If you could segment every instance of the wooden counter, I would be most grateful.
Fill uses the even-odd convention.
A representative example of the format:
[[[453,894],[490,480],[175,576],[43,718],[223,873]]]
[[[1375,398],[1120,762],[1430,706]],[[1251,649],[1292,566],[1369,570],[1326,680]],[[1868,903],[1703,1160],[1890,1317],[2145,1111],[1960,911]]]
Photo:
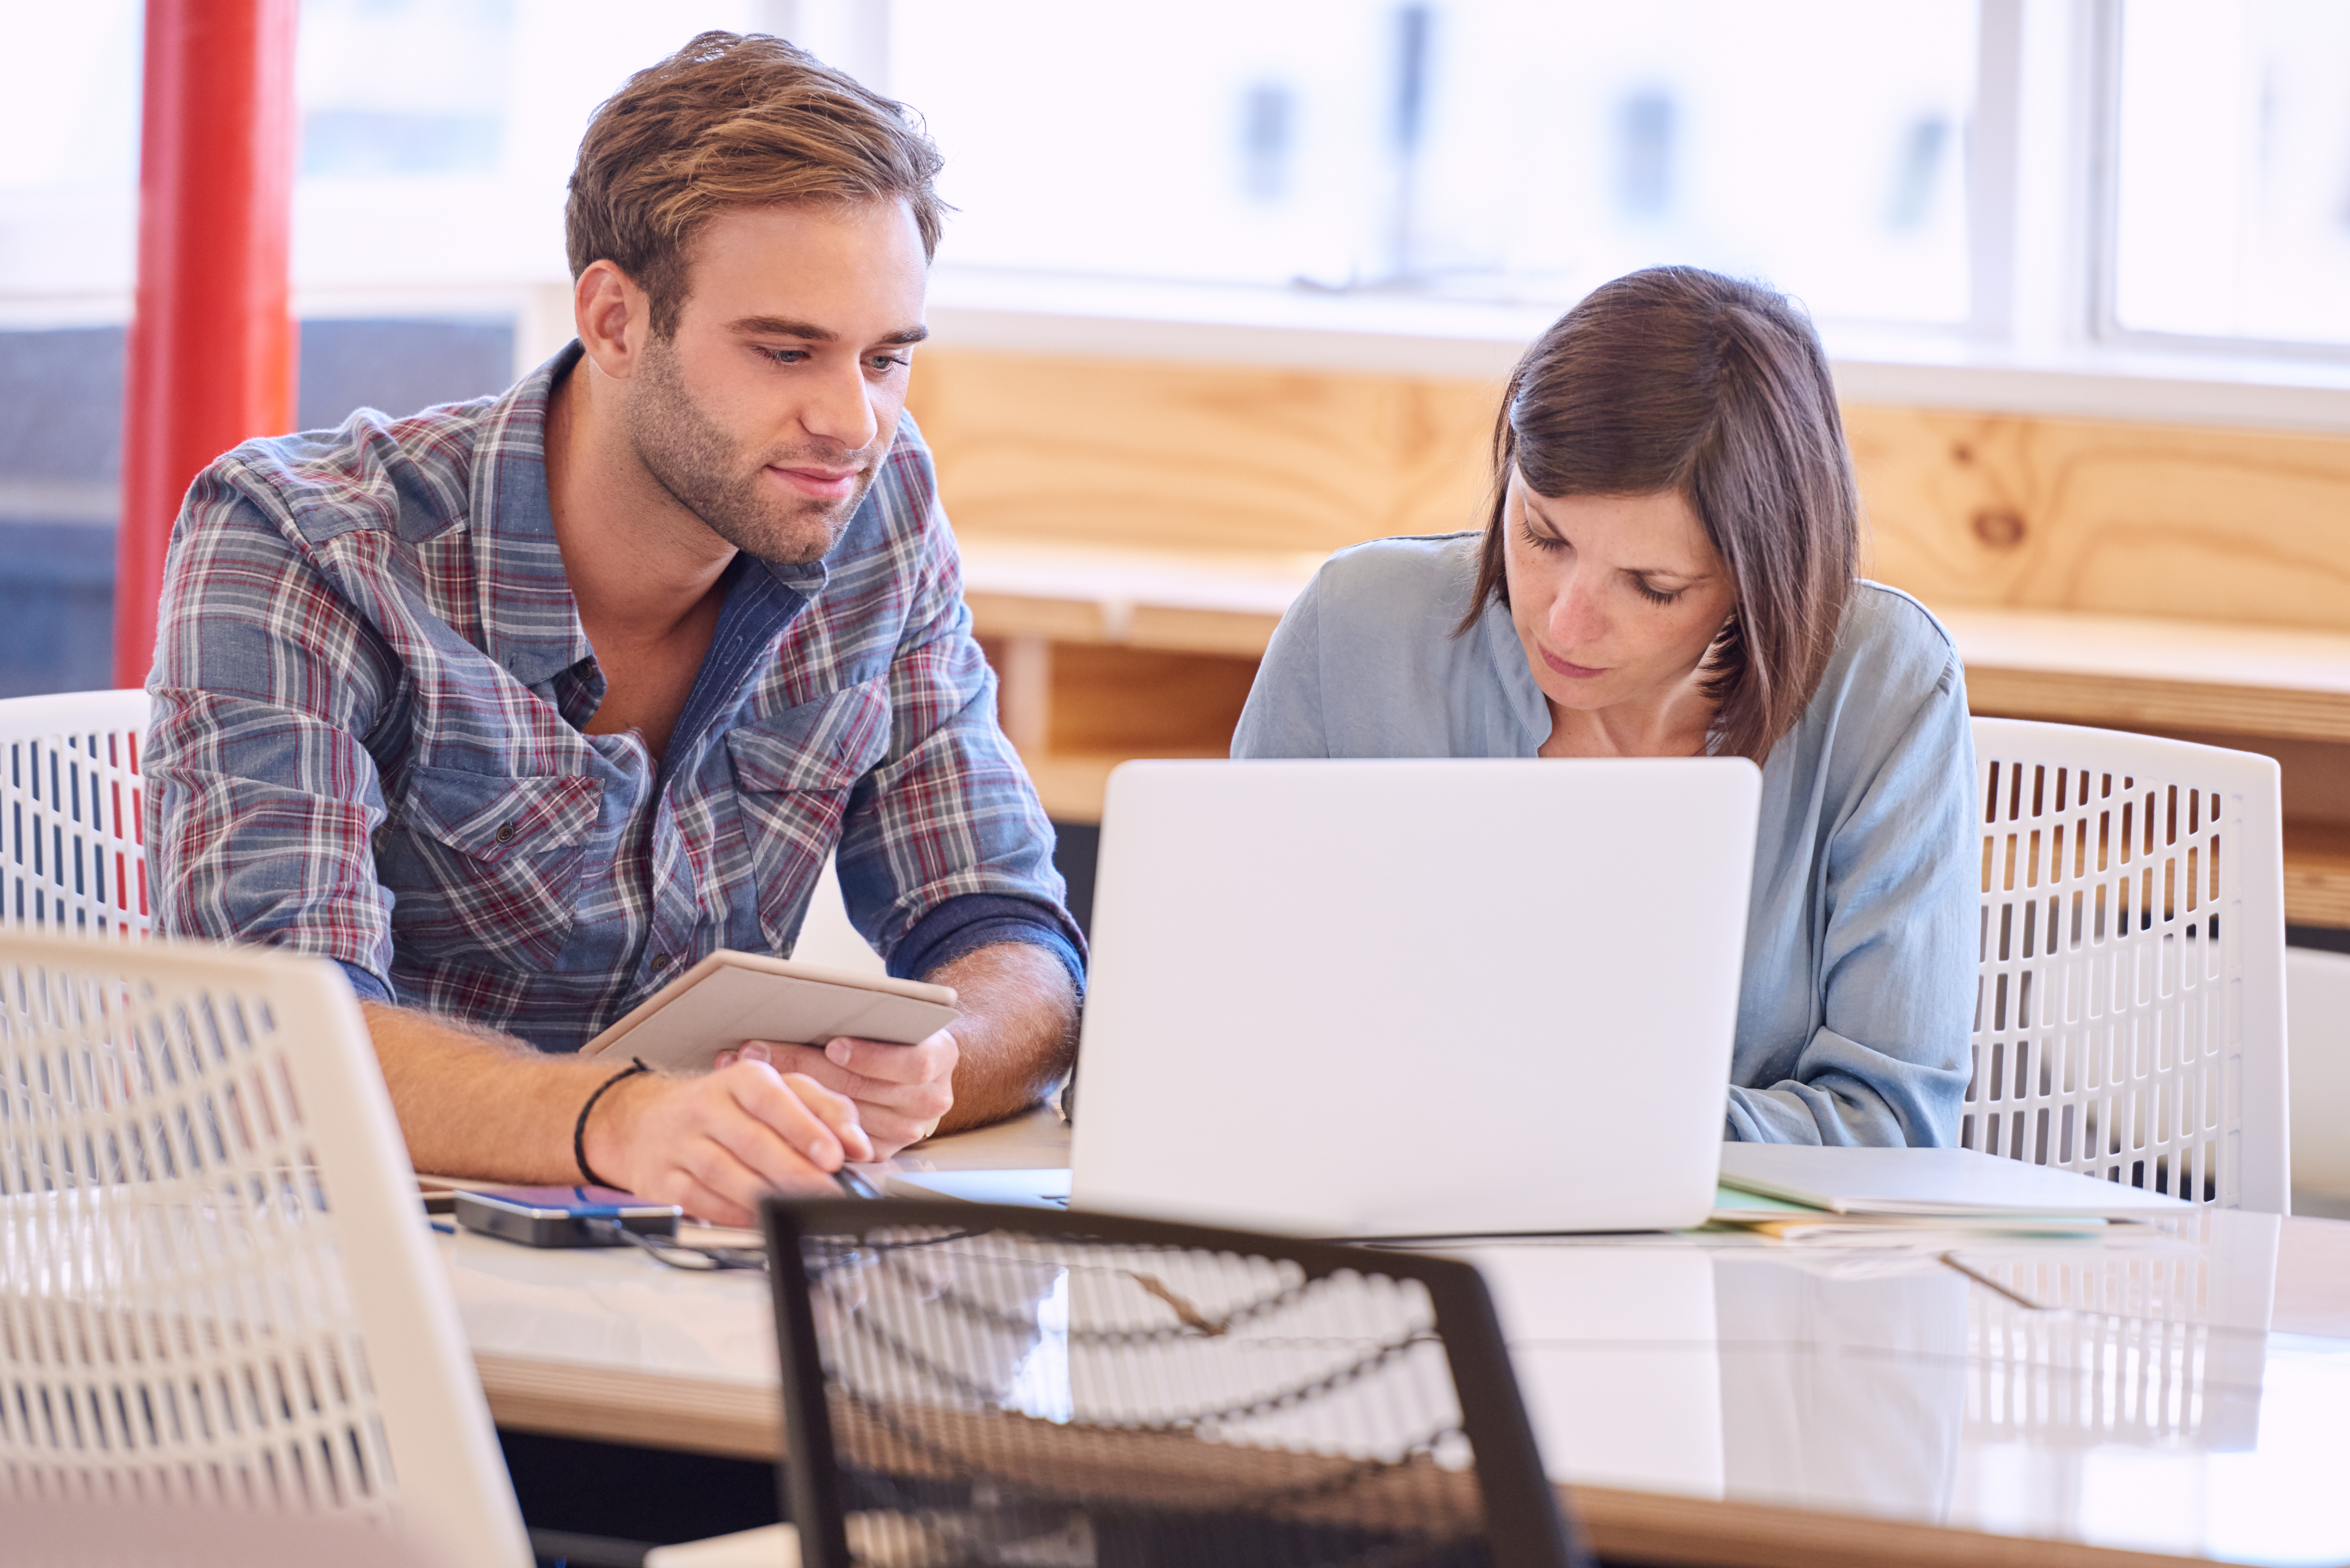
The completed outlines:
[[[1244,666],[1261,656],[1281,615],[1320,562],[1311,554],[1148,550],[966,536],[966,592],[977,629],[1003,671],[1003,718],[1055,819],[1097,822],[1108,771],[1128,756],[1222,756],[1245,694]],[[2072,613],[1961,607],[1939,611],[1967,665],[1970,707],[1977,713],[2178,734],[2260,751],[2277,742],[2350,747],[2350,633]],[[2289,822],[2286,838],[2286,909],[2291,923],[2350,928],[2350,800],[2333,815]],[[1162,657],[1142,679],[1084,679],[1107,649]],[[1166,661],[1166,655],[1205,656],[1226,668]]]

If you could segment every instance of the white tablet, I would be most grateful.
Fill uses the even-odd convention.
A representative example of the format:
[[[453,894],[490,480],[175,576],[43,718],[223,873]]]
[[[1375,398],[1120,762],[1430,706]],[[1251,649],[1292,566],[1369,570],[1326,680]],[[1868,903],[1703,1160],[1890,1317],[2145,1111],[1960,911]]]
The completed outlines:
[[[582,1048],[580,1056],[637,1057],[654,1066],[685,1074],[708,1071],[718,1053],[752,1041],[818,1044],[844,1035],[898,1044],[916,1044],[958,1019],[957,998],[952,988],[855,972],[721,949],[703,958]]]

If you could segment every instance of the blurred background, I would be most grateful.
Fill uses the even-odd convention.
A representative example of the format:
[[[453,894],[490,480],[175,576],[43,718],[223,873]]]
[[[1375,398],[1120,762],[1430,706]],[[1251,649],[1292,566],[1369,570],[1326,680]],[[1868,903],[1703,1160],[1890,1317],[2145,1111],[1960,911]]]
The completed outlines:
[[[1689,262],[1770,280],[1813,311],[1833,356],[1871,524],[1869,571],[1924,598],[1960,637],[1977,711],[2144,730],[2268,752],[2284,764],[2297,1178],[2310,1203],[2349,1202],[2350,911],[2350,6],[2328,0],[1302,0],[1107,5],[1075,0],[303,0],[292,265],[301,426],[497,392],[570,337],[560,223],[565,181],[587,117],[629,75],[708,27],[781,33],[921,111],[945,156],[949,222],[911,405],[935,449],[979,630],[1003,680],[1004,718],[1055,818],[1081,914],[1104,775],[1121,756],[1220,753],[1272,625],[1320,558],[1361,538],[1477,526],[1495,389],[1526,339],[1596,283],[1653,262]],[[0,696],[110,686],[126,332],[135,279],[142,8],[139,0],[0,1]]]
[[[1667,259],[1764,276],[1804,299],[1842,356],[1913,364],[2072,364],[2083,346],[2218,351],[2320,367],[2341,385],[2350,324],[2350,8],[2321,0],[1977,5],[1972,0],[1670,0],[1638,6],[1550,0],[1204,0],[1180,7],[1040,0],[912,0],[825,5],[705,0],[306,0],[298,63],[301,143],[295,247],[301,423],[333,424],[360,403],[396,412],[497,389],[563,337],[562,187],[586,116],[626,75],[705,27],[786,31],[923,111],[948,159],[943,189],[959,209],[940,256],[942,307],[1312,328],[1512,346],[1599,280]],[[0,0],[0,693],[105,685],[123,329],[133,284],[140,35],[139,0]]]

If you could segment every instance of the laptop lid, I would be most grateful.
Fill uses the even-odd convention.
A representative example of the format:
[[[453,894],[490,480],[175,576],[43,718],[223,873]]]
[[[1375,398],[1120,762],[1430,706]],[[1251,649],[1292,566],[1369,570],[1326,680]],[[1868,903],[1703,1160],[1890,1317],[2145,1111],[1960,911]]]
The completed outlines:
[[[1073,1158],[1075,1206],[1317,1235],[1419,1235],[1671,1228],[1701,1223],[1711,1209],[1721,1147],[1756,831],[1761,774],[1744,759],[1129,762],[1110,776],[1098,863]]]

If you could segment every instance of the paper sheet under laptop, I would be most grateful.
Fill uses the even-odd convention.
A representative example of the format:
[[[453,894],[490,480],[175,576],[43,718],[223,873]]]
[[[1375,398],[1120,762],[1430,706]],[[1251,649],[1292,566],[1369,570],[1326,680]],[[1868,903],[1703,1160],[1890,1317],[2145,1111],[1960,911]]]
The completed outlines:
[[[705,957],[581,1049],[580,1056],[640,1057],[651,1065],[681,1072],[706,1072],[717,1053],[753,1040],[814,1044],[844,1035],[898,1044],[917,1044],[957,1019],[956,994],[951,988],[867,975],[721,949]]]
[[[1838,1214],[1944,1217],[1991,1216],[2162,1220],[2190,1212],[2192,1206],[2178,1199],[2074,1173],[1960,1148],[1865,1148],[1727,1142],[1722,1147],[1720,1181],[1726,1186],[1803,1203]]]
[[[882,1179],[884,1196],[925,1199],[950,1198],[970,1201],[1038,1208],[1067,1209],[1072,1180],[1068,1168],[984,1169],[891,1172]]]

